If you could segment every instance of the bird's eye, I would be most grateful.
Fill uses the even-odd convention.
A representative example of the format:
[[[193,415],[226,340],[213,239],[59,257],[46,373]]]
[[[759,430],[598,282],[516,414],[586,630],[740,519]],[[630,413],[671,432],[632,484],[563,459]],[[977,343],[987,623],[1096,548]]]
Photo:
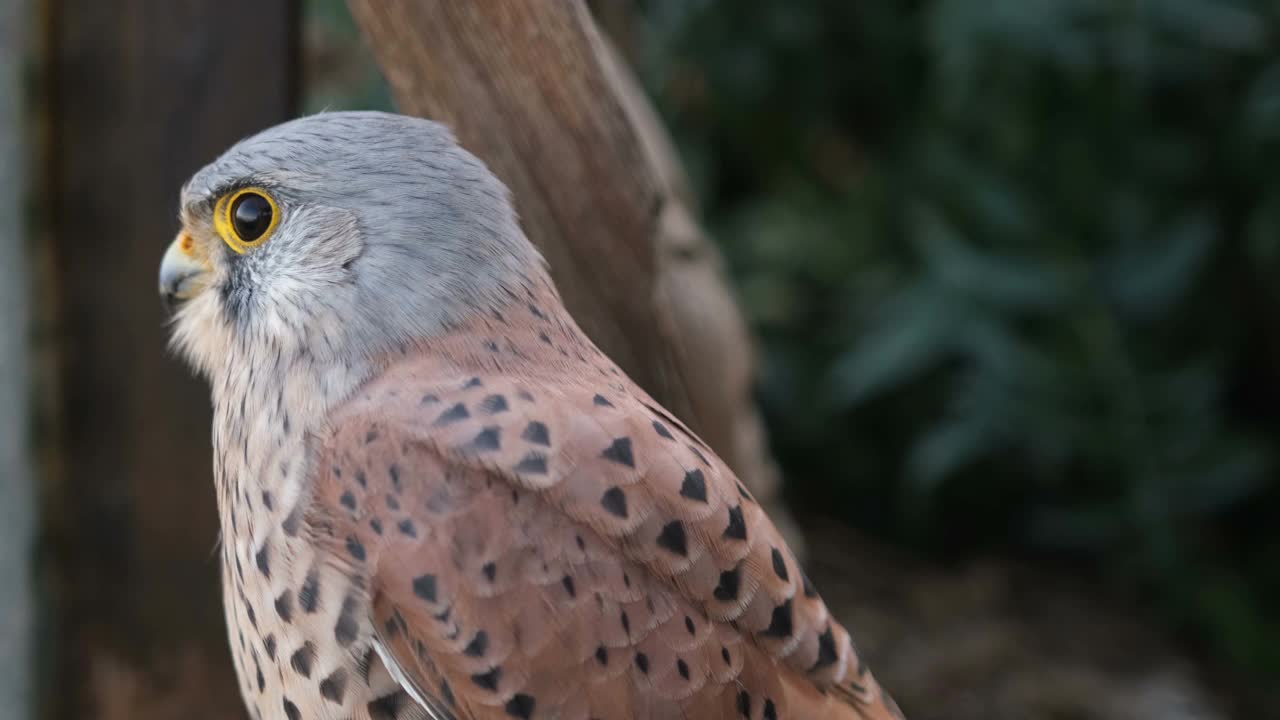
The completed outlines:
[[[258,188],[245,188],[223,198],[215,212],[216,219],[223,236],[229,246],[238,253],[243,253],[249,248],[255,247],[266,241],[275,229],[280,220],[278,206],[268,193]]]
[[[247,193],[240,196],[235,202],[231,210],[232,226],[240,240],[247,243],[254,242],[264,235],[271,223],[273,215],[273,210],[270,203],[262,196],[255,193]]]

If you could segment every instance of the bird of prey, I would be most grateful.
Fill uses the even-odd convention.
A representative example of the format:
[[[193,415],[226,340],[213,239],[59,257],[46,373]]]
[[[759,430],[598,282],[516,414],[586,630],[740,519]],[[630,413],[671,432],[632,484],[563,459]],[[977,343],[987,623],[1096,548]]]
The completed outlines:
[[[212,387],[215,480],[222,535],[222,578],[228,633],[243,696],[253,717],[291,720],[557,718],[565,720],[901,718],[752,495],[707,445],[624,375],[579,329],[563,306],[542,258],[521,231],[505,187],[441,125],[392,113],[325,113],[282,124],[240,142],[189,180],[181,192],[181,231],[163,256],[160,293],[175,306],[171,342]]]

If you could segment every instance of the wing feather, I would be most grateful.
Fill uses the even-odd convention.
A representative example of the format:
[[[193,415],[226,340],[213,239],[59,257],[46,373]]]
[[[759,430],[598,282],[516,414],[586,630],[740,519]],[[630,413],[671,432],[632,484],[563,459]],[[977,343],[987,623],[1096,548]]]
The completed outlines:
[[[890,702],[858,659],[848,636],[807,582],[782,538],[752,497],[708,447],[639,391],[616,382],[593,388],[583,379],[531,380],[501,375],[424,380],[410,368],[383,376],[340,412],[322,468],[318,499],[370,549],[372,619],[382,660],[411,695],[439,717],[707,717],[894,717]],[[359,496],[355,503],[341,501],[344,493]]]

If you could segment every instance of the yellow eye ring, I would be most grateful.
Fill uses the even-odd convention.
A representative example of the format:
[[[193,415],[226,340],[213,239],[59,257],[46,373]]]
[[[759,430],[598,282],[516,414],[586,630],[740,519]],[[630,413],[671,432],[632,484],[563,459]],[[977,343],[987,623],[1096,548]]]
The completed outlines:
[[[234,252],[241,254],[266,242],[278,227],[281,217],[278,204],[263,188],[245,187],[223,196],[215,205],[214,216],[215,229],[224,241]]]

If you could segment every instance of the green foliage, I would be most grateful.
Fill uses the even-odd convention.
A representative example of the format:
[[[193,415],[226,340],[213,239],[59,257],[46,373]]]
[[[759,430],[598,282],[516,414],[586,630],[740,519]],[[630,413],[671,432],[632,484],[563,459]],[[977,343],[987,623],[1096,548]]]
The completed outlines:
[[[989,548],[1084,567],[1151,600],[1175,624],[1223,655],[1257,671],[1280,671],[1280,624],[1263,609],[1280,607],[1280,484],[1275,480],[1280,354],[1280,13],[1272,2],[1194,0],[948,0],[866,3],[843,0],[651,0],[644,4],[644,72],[685,152],[767,355],[762,393],[779,455],[800,492],[839,498],[846,518],[939,555]]]

